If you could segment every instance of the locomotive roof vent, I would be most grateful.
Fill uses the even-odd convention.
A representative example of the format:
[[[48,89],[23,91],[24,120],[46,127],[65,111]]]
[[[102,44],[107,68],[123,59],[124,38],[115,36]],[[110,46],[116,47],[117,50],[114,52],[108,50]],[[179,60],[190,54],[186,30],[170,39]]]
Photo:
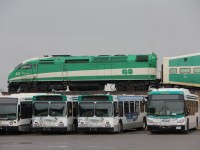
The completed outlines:
[[[109,55],[97,55],[100,56],[111,56]]]
[[[113,55],[116,56],[127,56],[123,54],[115,54],[117,55]]]
[[[70,55],[52,55],[52,57],[68,57],[72,55]]]

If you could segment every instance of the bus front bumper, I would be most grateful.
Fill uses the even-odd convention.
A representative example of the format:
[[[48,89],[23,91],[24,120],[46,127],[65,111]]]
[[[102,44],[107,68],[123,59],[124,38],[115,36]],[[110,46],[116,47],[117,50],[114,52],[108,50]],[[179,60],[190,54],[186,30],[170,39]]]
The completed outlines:
[[[78,129],[78,132],[114,132],[114,128],[110,127],[78,127],[77,131]]]
[[[18,130],[18,126],[0,126],[0,132],[17,132]]]
[[[148,125],[147,128],[149,131],[184,131],[185,130],[185,126],[183,125],[178,125],[164,126],[152,125]]]
[[[31,130],[33,132],[67,132],[67,127],[32,127]]]

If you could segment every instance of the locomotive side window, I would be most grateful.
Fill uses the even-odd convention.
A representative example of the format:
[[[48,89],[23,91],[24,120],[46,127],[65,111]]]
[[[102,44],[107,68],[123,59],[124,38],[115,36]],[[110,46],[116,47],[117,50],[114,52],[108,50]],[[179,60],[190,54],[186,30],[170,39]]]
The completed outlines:
[[[22,64],[21,62],[20,64],[15,67],[15,69],[17,69],[21,68]]]
[[[32,67],[32,65],[31,64],[28,64],[24,65],[20,68],[23,69],[31,69]]]

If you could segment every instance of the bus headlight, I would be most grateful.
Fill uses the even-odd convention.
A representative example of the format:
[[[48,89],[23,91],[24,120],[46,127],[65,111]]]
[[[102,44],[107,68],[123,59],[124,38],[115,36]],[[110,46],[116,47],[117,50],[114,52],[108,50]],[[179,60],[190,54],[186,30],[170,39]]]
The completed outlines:
[[[147,124],[154,124],[154,121],[150,119],[147,119]]]
[[[12,120],[9,124],[11,127],[13,125],[13,121]]]
[[[184,124],[185,123],[185,119],[184,118],[179,120],[178,119],[177,123]]]
[[[59,122],[58,126],[60,127],[64,127],[64,123],[63,122]]]
[[[108,122],[106,122],[105,127],[111,127],[111,124]]]

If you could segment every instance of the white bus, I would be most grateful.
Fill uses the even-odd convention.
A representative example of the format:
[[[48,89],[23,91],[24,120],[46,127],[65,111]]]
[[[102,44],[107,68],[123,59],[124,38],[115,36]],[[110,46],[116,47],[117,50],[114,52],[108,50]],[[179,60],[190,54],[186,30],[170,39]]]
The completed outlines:
[[[78,105],[77,96],[71,96],[59,94],[55,94],[51,95],[42,95],[34,96],[33,99],[33,114],[32,121],[33,119],[32,127],[32,131],[35,132],[42,132],[40,133],[47,132],[64,132],[71,131],[76,132],[77,130],[77,125]]]
[[[33,93],[22,93],[18,94],[4,95],[0,96],[0,132],[4,133],[7,132],[21,131],[22,132],[30,131],[32,114],[32,99],[33,95],[36,95]]]
[[[99,94],[101,95],[83,95],[78,97],[79,106],[78,125],[78,131],[81,132],[116,132],[120,133],[124,130],[135,128],[146,128],[146,116],[145,118],[146,113],[145,106],[146,96],[134,95],[105,95]]]
[[[186,133],[188,133],[189,129],[196,128],[198,127],[198,116],[199,114],[198,109],[199,97],[196,95],[190,93],[189,90],[185,89],[173,88],[161,88],[159,89],[155,89],[150,92],[149,91],[147,106],[148,106],[147,113],[147,127],[150,132],[153,133],[157,131],[167,131],[171,130],[176,131],[180,131]]]

